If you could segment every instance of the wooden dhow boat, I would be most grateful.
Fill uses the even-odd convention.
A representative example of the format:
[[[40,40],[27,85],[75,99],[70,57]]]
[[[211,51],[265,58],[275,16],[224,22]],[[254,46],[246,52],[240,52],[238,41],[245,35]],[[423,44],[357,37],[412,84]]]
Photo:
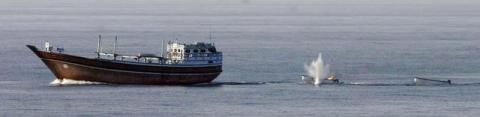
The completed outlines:
[[[97,53],[97,58],[89,58],[67,54],[63,53],[63,48],[55,48],[47,42],[43,51],[32,45],[26,46],[37,55],[54,74],[58,80],[65,80],[86,81],[107,83],[120,84],[147,84],[152,85],[156,84],[163,85],[181,85],[201,83],[206,83],[210,82],[219,76],[222,71],[222,52],[217,51],[214,43],[209,43],[199,42],[191,44],[180,43],[175,41],[168,41],[166,51],[164,51],[164,44],[162,40],[162,53],[160,57],[153,54],[124,55],[116,53],[116,47],[117,37],[115,37],[114,49],[111,54],[102,52],[101,43],[102,39],[99,35]]]

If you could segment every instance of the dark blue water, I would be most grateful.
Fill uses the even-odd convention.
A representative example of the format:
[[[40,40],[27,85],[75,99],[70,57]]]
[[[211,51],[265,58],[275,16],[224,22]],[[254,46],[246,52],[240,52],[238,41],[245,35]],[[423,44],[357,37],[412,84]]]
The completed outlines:
[[[396,1],[392,0],[342,1],[310,1],[264,0],[152,1],[146,0],[136,1],[95,0],[79,1],[67,0],[57,1],[37,0],[27,1],[7,0],[0,3],[0,62],[0,116],[343,116],[478,116],[480,108],[480,15],[479,2],[466,0],[454,1],[418,0]],[[213,83],[190,86],[168,86],[104,85],[86,85],[48,86],[55,76],[23,45],[31,43],[41,47],[46,40],[56,45],[65,47],[67,53],[93,57],[98,33],[109,39],[104,47],[110,47],[114,36],[119,35],[119,53],[159,53],[162,40],[178,40],[186,42],[207,41],[211,31],[214,36],[213,40],[219,49],[224,52],[224,72]],[[325,85],[316,87],[302,83],[298,75],[305,74],[304,65],[313,60],[321,52],[333,71],[345,84],[341,85]],[[454,85],[438,86],[412,86],[414,76],[431,77],[453,80]]]

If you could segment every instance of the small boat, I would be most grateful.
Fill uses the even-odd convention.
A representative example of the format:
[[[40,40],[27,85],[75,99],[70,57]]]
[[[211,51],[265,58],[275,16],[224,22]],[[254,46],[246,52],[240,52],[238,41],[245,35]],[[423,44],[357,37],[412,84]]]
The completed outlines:
[[[340,82],[339,79],[338,79],[333,75],[332,75],[325,80],[323,81],[329,82],[333,84],[340,84],[344,82]]]
[[[210,82],[219,76],[222,71],[222,52],[217,51],[213,43],[196,42],[192,44],[180,43],[176,41],[170,41],[167,45],[166,51],[164,51],[164,44],[162,40],[161,55],[149,54],[124,55],[116,53],[116,47],[117,37],[115,37],[115,41],[112,53],[106,53],[102,52],[101,41],[101,36],[99,36],[97,51],[96,50],[97,58],[88,58],[64,53],[65,49],[61,48],[54,50],[52,45],[47,42],[44,50],[40,50],[36,47],[32,45],[26,45],[30,50],[38,56],[53,73],[60,82],[65,79],[69,80],[84,81],[118,84],[127,84],[170,85],[180,85],[202,83],[206,83]]]
[[[314,82],[314,78],[307,75],[300,75],[300,76],[303,82],[304,81],[306,83],[313,83]]]
[[[426,78],[415,77],[414,80],[415,85],[441,85],[448,84],[448,85],[452,84],[451,80],[441,80]]]
[[[341,84],[344,82],[339,82],[341,81],[334,76],[335,75],[331,75],[327,78],[322,80],[321,83],[322,84]],[[315,82],[315,78],[312,77],[307,75],[301,75],[301,79],[306,83],[313,84]]]

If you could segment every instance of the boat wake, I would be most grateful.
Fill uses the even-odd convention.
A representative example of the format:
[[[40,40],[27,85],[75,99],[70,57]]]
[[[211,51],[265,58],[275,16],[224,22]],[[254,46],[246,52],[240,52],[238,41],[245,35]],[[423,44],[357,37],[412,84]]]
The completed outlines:
[[[213,84],[228,85],[263,85],[268,83],[266,82],[214,82],[209,84]]]
[[[345,85],[358,86],[419,86],[413,83],[377,83],[361,82],[352,82],[350,83],[345,83],[341,85]]]
[[[345,86],[469,86],[473,85],[475,86],[480,85],[480,83],[463,83],[441,84],[435,84],[421,85],[417,83],[389,83],[367,82],[343,82],[341,83],[322,83],[322,85],[326,85]],[[285,84],[294,83],[296,82],[282,81],[270,81],[268,82],[216,82],[204,83],[189,85],[185,85],[188,87],[219,87],[223,86],[252,85],[260,85],[281,84]],[[108,84],[106,83],[98,82],[82,81],[66,79],[62,80],[56,79],[49,84],[52,86],[70,86],[87,85],[91,85]],[[145,86],[143,85],[138,85],[141,86]],[[128,85],[126,86],[130,86],[132,85]]]
[[[106,84],[104,83],[99,82],[83,81],[75,80],[67,79],[59,80],[61,79],[56,79],[50,83],[50,85],[55,86],[70,85],[87,85],[102,84]]]
[[[277,81],[271,81],[269,82],[216,82],[204,83],[191,85],[189,86],[198,87],[214,87],[219,86],[236,85],[263,85],[274,84],[285,83],[289,83],[291,82]]]
[[[344,83],[339,85],[348,86],[473,86],[480,85],[480,83],[458,83],[446,84],[448,83],[440,84],[426,84],[408,83],[377,83],[359,82],[352,82],[348,83]]]

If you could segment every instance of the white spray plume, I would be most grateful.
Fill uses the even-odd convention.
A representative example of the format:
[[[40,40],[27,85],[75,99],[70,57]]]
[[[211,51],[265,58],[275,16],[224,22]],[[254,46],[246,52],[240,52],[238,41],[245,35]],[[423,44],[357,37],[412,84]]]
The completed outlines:
[[[309,76],[313,78],[313,84],[317,86],[319,86],[323,80],[327,78],[329,73],[329,65],[324,63],[323,58],[322,60],[322,55],[320,52],[318,58],[310,63],[310,65],[305,65],[305,70],[307,71],[308,75]]]

